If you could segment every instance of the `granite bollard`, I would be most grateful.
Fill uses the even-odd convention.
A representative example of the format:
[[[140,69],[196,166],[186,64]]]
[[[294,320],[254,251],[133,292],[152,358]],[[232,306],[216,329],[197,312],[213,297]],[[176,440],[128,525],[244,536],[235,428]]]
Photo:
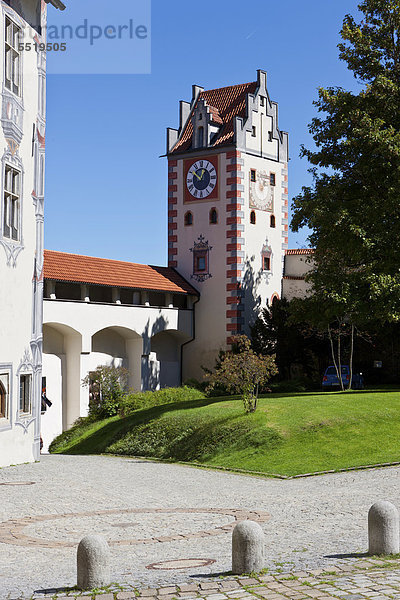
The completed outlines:
[[[391,503],[387,501],[379,501],[371,506],[368,515],[369,555],[375,555],[384,554],[382,555],[397,554],[399,551],[399,514],[397,508]]]
[[[110,584],[110,553],[109,546],[105,538],[99,535],[88,535],[82,539],[78,546],[77,555],[77,587],[82,590],[89,590],[97,587],[101,587]]]
[[[260,525],[254,521],[246,520],[237,524],[232,533],[232,573],[238,575],[253,572],[258,572],[262,570],[264,566],[264,534]]]

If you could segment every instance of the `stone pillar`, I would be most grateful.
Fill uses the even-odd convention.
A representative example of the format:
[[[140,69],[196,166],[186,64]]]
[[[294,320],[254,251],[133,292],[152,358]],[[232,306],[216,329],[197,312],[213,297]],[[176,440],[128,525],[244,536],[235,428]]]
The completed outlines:
[[[371,506],[368,515],[368,525],[369,547],[368,553],[371,555],[386,555],[399,553],[399,514],[397,508],[391,503],[387,501],[379,501]]]
[[[81,374],[80,363],[81,365],[81,337],[77,335],[65,335],[64,348],[65,346],[65,356],[66,386],[65,390],[66,394],[66,408],[65,412],[66,422],[63,429],[69,428],[80,415]]]
[[[89,286],[85,284],[81,284],[81,300],[85,301],[86,302],[90,302],[89,290]]]
[[[149,292],[147,291],[143,291],[141,294],[141,304],[145,306],[150,306],[149,297]]]
[[[166,293],[165,296],[165,306],[169,308],[173,308],[174,304],[173,303],[173,294],[171,293]]]
[[[55,281],[47,281],[47,289],[48,295],[50,299],[54,300],[56,299],[55,286]]]
[[[142,361],[143,341],[141,337],[126,340],[126,351],[128,360],[129,380],[129,387],[134,389],[136,391],[141,391],[142,387]]]
[[[248,520],[238,523],[234,529],[232,535],[232,570],[233,574],[240,575],[245,573],[258,572],[262,570],[264,566],[264,534],[262,528],[258,523]]]
[[[118,288],[112,288],[112,302],[116,304],[121,304],[120,295],[120,289]]]
[[[77,587],[82,590],[89,590],[100,587],[105,586],[110,584],[110,553],[108,543],[102,536],[96,535],[90,535],[83,538],[79,544],[77,552]]]

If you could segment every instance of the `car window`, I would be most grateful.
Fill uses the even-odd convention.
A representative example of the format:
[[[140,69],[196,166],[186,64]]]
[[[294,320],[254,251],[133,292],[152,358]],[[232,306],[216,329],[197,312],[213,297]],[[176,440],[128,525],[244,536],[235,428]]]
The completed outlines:
[[[326,375],[332,375],[336,374],[336,370],[335,367],[328,367],[326,371]]]
[[[348,372],[348,367],[344,366],[342,366],[341,369],[342,374],[347,374]]]

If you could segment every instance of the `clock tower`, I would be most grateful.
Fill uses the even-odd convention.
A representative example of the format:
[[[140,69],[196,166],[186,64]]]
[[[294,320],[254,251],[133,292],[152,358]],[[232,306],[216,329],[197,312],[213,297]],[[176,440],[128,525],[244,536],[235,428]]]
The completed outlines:
[[[261,310],[281,294],[284,255],[288,239],[288,134],[278,129],[278,105],[271,101],[267,89],[267,74],[259,69],[256,81],[207,91],[194,85],[191,102],[180,101],[180,129],[167,129],[168,185],[168,263],[198,289],[201,298],[194,307],[195,315],[194,340],[183,346],[183,380],[193,377],[202,380],[204,373],[201,367],[213,368],[219,349],[228,349],[234,334],[247,333]]]

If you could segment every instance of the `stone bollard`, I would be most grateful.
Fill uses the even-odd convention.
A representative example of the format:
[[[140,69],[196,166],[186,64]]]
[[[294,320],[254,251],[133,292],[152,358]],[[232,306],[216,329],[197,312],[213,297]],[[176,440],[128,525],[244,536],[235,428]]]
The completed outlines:
[[[97,587],[101,587],[110,584],[110,553],[108,544],[104,537],[97,535],[88,535],[82,539],[78,546],[77,555],[77,587],[82,590],[88,590]]]
[[[260,525],[254,521],[246,520],[237,524],[232,533],[232,573],[238,575],[253,572],[258,572],[262,570],[264,566],[264,534]]]
[[[372,505],[369,511],[368,516],[369,555],[382,555],[397,554],[399,551],[399,514],[397,508],[391,503],[387,501],[379,501]]]

